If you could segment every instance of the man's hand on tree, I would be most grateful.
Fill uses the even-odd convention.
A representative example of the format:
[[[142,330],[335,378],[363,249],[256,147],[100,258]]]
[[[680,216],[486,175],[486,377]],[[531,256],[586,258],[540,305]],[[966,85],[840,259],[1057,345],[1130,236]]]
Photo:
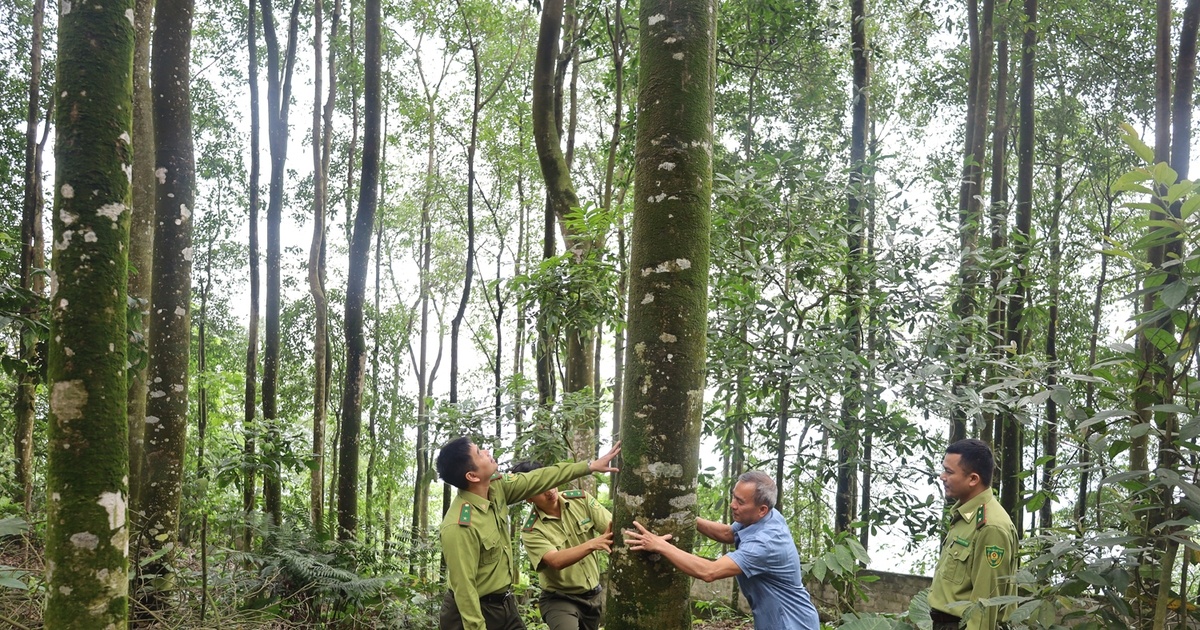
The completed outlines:
[[[661,553],[665,548],[671,546],[668,542],[672,537],[672,535],[659,536],[648,530],[635,520],[634,525],[638,531],[624,530],[624,535],[626,543],[632,551],[645,551],[653,553]]]
[[[589,469],[594,473],[598,473],[619,472],[620,469],[610,466],[611,461],[621,452],[620,444],[620,440],[614,444],[612,449],[604,455],[599,458],[589,462]]]

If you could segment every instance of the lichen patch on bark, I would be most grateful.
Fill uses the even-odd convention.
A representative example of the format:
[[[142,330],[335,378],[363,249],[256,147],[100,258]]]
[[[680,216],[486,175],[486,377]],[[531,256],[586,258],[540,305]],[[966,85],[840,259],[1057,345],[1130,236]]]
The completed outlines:
[[[53,385],[51,396],[51,410],[59,423],[81,418],[83,414],[82,410],[88,399],[88,394],[82,380],[59,381]]]
[[[96,535],[89,532],[82,532],[71,535],[70,542],[76,547],[91,550],[95,550],[99,542],[99,537]]]
[[[106,509],[110,530],[117,529],[124,526],[126,522],[126,501],[120,492],[105,492],[100,495],[97,503]]]

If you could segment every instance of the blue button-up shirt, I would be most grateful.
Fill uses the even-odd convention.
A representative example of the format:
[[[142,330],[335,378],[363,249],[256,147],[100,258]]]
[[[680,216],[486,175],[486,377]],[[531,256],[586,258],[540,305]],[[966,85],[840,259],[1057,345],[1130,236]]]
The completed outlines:
[[[727,555],[741,568],[742,574],[737,576],[739,587],[750,604],[756,630],[819,630],[820,624],[818,614],[802,581],[801,565],[790,530],[782,514],[773,508],[763,519],[748,527],[735,522],[732,526],[736,550]]]

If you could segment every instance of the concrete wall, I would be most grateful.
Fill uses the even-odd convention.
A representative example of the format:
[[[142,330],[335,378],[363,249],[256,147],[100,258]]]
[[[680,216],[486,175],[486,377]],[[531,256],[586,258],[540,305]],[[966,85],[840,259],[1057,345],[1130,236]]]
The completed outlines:
[[[913,596],[931,585],[931,577],[867,570],[859,572],[859,576],[878,576],[879,580],[866,585],[864,589],[868,598],[868,602],[856,602],[854,606],[858,612],[885,613],[900,613],[906,611]],[[694,579],[691,591],[692,599],[698,601],[718,601],[728,605],[732,596],[734,577],[708,583]],[[835,601],[835,593],[831,587],[814,582],[805,584],[818,608],[828,610],[832,608]],[[745,613],[750,613],[749,606],[744,597],[739,594],[738,609]]]

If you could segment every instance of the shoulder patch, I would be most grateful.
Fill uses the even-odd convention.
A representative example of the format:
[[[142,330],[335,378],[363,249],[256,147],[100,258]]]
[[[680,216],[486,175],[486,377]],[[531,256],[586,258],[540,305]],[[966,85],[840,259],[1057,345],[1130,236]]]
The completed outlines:
[[[584,492],[581,490],[574,489],[576,490],[569,490],[562,493],[563,496],[567,498],[573,498],[575,499],[584,497]]]
[[[458,521],[458,525],[463,526],[470,526],[472,517],[472,506],[468,503],[464,503],[461,509]]]
[[[504,476],[501,473],[497,472],[490,477],[490,480],[495,480],[500,479]]]
[[[977,530],[983,528],[987,523],[986,518],[985,507],[980,505],[976,513],[976,518],[975,529]]]
[[[532,531],[535,523],[536,523],[538,516],[536,508],[531,508],[530,513],[528,517],[524,523],[522,529],[523,532],[527,532]]]
[[[1005,554],[1004,548],[997,546],[987,546],[985,549],[986,556],[989,566],[994,569],[999,567]]]

